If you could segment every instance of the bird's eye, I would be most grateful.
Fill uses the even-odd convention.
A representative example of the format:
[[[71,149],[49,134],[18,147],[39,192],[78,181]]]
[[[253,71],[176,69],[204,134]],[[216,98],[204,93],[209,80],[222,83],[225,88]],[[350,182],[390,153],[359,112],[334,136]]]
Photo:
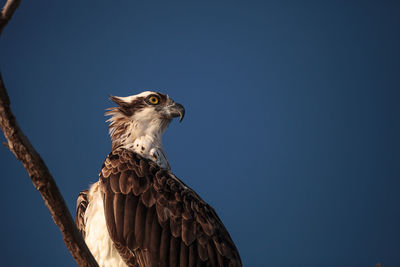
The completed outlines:
[[[156,96],[150,96],[148,99],[148,101],[150,104],[157,105],[159,102],[159,98]]]

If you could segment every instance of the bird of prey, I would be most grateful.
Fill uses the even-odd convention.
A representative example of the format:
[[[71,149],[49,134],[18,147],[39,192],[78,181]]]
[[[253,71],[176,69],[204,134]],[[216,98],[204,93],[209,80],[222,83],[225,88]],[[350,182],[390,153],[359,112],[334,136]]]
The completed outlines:
[[[227,266],[238,267],[242,265],[238,251],[228,232],[214,210],[190,188],[172,173],[161,142],[162,135],[173,118],[178,117],[182,120],[185,113],[184,107],[162,93],[146,91],[137,95],[122,97],[111,96],[110,98],[118,106],[109,109],[106,113],[110,118],[109,130],[112,141],[112,151],[105,160],[99,175],[99,181],[90,186],[89,190],[81,191],[77,201],[77,225],[84,238],[86,243],[100,266],[108,267],[131,266],[149,267],[158,266]]]

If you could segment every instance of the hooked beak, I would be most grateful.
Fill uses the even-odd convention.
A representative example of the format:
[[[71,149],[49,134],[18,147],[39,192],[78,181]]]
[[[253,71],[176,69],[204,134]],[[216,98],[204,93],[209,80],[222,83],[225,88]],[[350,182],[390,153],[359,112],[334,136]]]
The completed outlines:
[[[179,121],[180,123],[183,119],[185,114],[185,110],[183,106],[182,105],[178,103],[174,103],[173,105],[169,106],[169,111],[172,118],[178,117],[178,116],[180,117]]]

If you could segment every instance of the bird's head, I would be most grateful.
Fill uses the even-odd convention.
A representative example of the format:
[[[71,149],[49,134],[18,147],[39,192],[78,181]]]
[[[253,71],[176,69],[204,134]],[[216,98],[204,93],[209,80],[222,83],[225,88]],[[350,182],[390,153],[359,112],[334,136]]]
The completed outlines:
[[[112,117],[109,120],[110,133],[114,148],[122,144],[133,143],[136,138],[147,135],[155,139],[160,139],[155,141],[161,141],[161,135],[167,128],[171,120],[176,117],[180,117],[179,121],[182,121],[186,111],[182,105],[174,102],[168,95],[156,92],[147,91],[139,94],[126,97],[111,96],[110,99],[119,106],[111,108],[105,114]]]

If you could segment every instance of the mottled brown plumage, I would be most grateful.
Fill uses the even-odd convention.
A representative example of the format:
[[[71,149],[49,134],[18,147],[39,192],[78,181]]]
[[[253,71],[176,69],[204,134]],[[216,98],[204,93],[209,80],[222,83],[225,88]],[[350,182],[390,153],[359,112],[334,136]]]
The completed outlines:
[[[77,202],[76,219],[76,223],[77,227],[81,233],[84,238],[85,236],[85,223],[84,216],[87,208],[88,202],[87,196],[88,192],[88,190],[83,190],[85,191],[81,191],[78,197]]]
[[[170,172],[170,166],[162,146],[161,137],[173,118],[179,117],[181,122],[186,112],[182,104],[176,103],[165,94],[147,91],[134,96],[110,98],[119,106],[110,109],[106,114],[110,116],[110,133],[112,141],[112,151],[106,159],[100,172],[100,179],[90,187],[89,191],[84,191],[78,197],[77,224],[87,244],[101,267],[122,267],[131,266],[146,267],[161,266],[171,267],[204,266],[218,267],[227,266],[242,266],[239,254],[227,231],[213,209],[192,190]]]
[[[241,266],[240,256],[230,236],[213,209],[194,192],[167,170],[161,168],[151,161],[125,149],[117,149],[108,156],[103,165],[100,175],[100,188],[103,195],[106,221],[110,235],[118,251],[128,266],[177,266]],[[84,207],[84,203],[78,203],[78,207]],[[78,215],[82,212],[78,209]]]

